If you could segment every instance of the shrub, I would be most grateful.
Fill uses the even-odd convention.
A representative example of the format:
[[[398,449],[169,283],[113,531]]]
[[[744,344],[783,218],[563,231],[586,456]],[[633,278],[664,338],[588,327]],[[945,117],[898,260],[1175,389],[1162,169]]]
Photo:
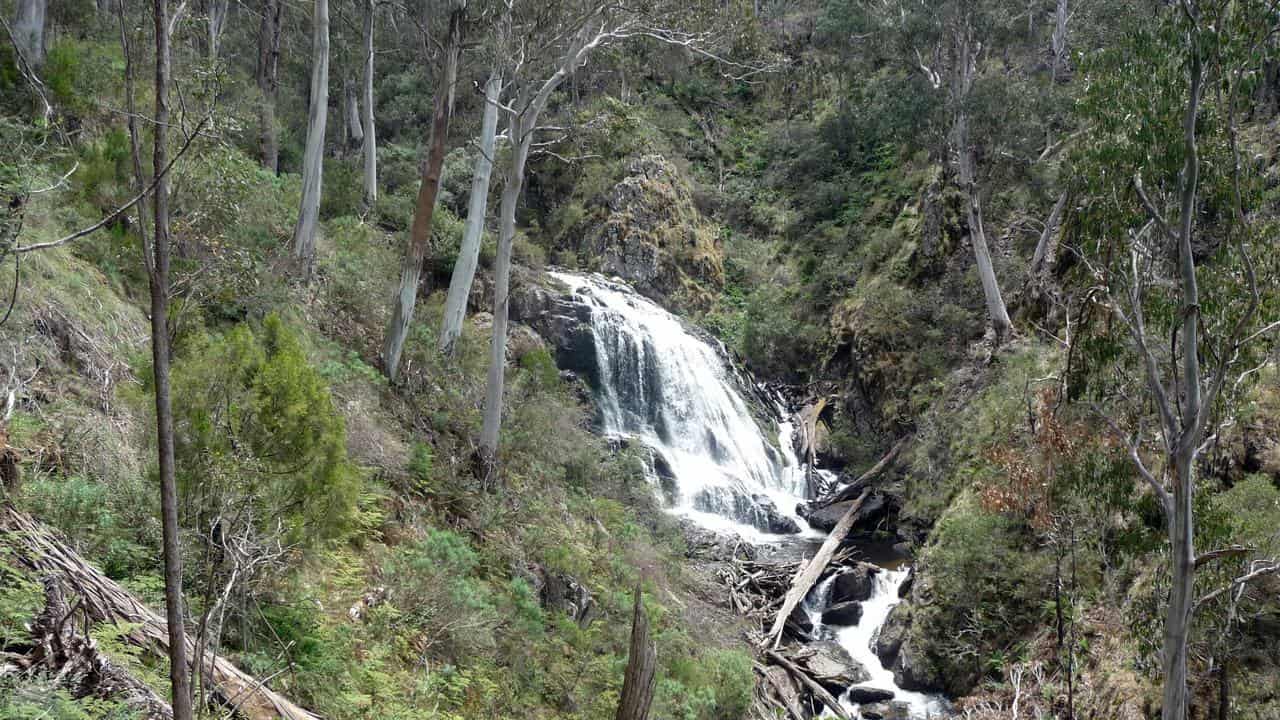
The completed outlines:
[[[434,656],[459,659],[492,649],[495,615],[488,585],[475,575],[480,558],[466,538],[454,532],[430,528],[421,540],[394,550],[386,566],[389,597],[396,613],[379,616],[385,633],[392,634],[402,633],[406,625],[417,631],[410,642],[417,657],[429,653]]]
[[[219,518],[243,520],[245,527],[225,527],[228,532],[284,533],[286,540],[306,546],[343,535],[352,522],[359,488],[358,475],[346,458],[344,423],[319,372],[308,363],[298,339],[277,315],[265,319],[260,336],[243,323],[217,339],[204,334],[192,340],[173,370],[173,385],[179,478],[189,512],[188,522],[204,530]]]

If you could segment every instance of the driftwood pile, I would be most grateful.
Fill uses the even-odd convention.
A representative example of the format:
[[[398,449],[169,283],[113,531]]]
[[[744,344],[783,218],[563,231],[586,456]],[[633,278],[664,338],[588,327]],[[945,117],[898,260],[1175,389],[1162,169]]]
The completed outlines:
[[[83,633],[76,634],[76,622],[91,627],[101,623],[112,623],[128,629],[122,639],[158,657],[167,657],[168,638],[166,620],[93,567],[51,531],[6,503],[0,507],[0,544],[9,550],[11,556],[42,580],[46,589],[46,607],[38,628],[39,646],[23,659],[5,660],[19,669],[24,665],[43,670],[67,684],[94,683],[95,694],[115,694],[149,718],[171,718],[167,703],[104,656]],[[206,656],[202,670],[216,700],[235,714],[248,720],[321,720],[275,692],[224,658]],[[188,637],[188,657],[196,657],[195,643]],[[89,685],[78,689],[87,693]]]

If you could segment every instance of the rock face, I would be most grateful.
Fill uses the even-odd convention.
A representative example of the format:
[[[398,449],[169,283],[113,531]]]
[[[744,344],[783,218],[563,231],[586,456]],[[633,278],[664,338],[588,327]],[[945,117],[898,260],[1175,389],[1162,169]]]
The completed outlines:
[[[601,223],[600,212],[594,213],[582,224],[580,236],[584,238],[579,250],[583,260],[597,265],[596,269],[607,275],[615,275],[629,281],[640,292],[666,306],[702,307],[710,302],[708,289],[723,285],[722,250],[716,233],[694,207],[691,190],[675,166],[661,156],[652,154],[633,159],[628,167],[628,176],[614,186],[608,194]]]
[[[851,601],[864,601],[870,598],[874,590],[875,576],[881,572],[880,568],[869,563],[861,562],[850,568],[846,569],[836,576],[831,585],[830,603],[841,603]]]
[[[833,641],[818,641],[805,646],[805,656],[799,660],[810,672],[815,680],[835,695],[840,695],[850,686],[871,679],[866,670],[837,643]]]
[[[510,307],[512,319],[529,326],[553,348],[557,366],[581,376],[594,386],[598,372],[595,342],[590,323],[591,307],[570,295],[564,287],[556,287],[526,274],[521,274],[514,279]]]
[[[862,603],[857,601],[847,601],[831,605],[822,614],[823,625],[854,626],[860,622],[863,612]]]
[[[814,628],[813,624],[804,610],[800,606],[796,606],[791,612],[784,624],[784,632],[789,636],[795,639],[805,642],[812,640]]]

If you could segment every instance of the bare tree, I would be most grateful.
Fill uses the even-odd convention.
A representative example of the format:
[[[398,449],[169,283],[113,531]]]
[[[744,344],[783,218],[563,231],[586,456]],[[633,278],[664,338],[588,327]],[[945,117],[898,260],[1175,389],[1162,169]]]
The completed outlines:
[[[328,0],[315,0],[313,18],[313,47],[308,128],[304,154],[301,203],[293,237],[293,257],[302,269],[304,276],[309,278],[314,261],[316,235],[318,231],[319,211],[322,189],[323,159],[328,99],[329,31],[329,15]]]
[[[364,203],[367,208],[373,208],[377,198],[377,174],[376,133],[374,123],[374,64],[375,0],[365,0],[363,22],[363,57],[362,110],[363,140],[362,144]]]
[[[382,357],[384,373],[392,382],[396,379],[403,347],[413,317],[422,270],[429,249],[436,201],[439,189],[456,82],[466,2],[455,0],[449,19],[440,84],[435,93],[430,144],[425,164],[407,250],[402,265],[399,285],[392,301],[392,316],[385,335]]]
[[[969,105],[976,76],[978,57],[981,51],[981,43],[977,40],[971,10],[966,3],[960,3],[953,18],[951,27],[952,79],[949,98],[952,106],[953,120],[950,139],[958,170],[959,181],[968,196],[967,217],[970,238],[989,316],[996,334],[997,343],[1007,339],[1013,330],[994,269],[984,229],[979,187],[977,183],[976,153],[970,136],[970,122]]]
[[[190,666],[187,655],[177,489],[176,485],[174,425],[170,388],[170,350],[168,308],[171,240],[170,235],[167,141],[170,113],[167,95],[171,77],[170,40],[176,18],[169,18],[168,0],[154,0],[155,66],[153,152],[153,235],[150,248],[144,231],[141,235],[150,293],[153,375],[155,390],[158,466],[160,484],[166,614],[172,695],[171,702],[175,720],[193,720]],[[137,153],[135,113],[130,113],[130,128],[135,150],[135,170],[140,174],[141,166]],[[132,72],[127,79],[132,105]]]
[[[221,42],[231,9],[230,0],[210,0],[207,7],[207,43],[208,59],[212,62],[217,61],[220,52]]]
[[[276,106],[279,89],[278,71],[280,51],[282,14],[284,5],[283,0],[263,0],[258,47],[259,51],[255,78],[262,95],[259,117],[260,123],[259,153],[262,165],[273,173],[277,172],[279,147],[276,123]]]
[[[1052,63],[1051,74],[1052,82],[1056,84],[1065,65],[1067,51],[1068,29],[1068,24],[1070,16],[1068,9],[1068,0],[1056,0],[1053,29],[1051,37]]]
[[[48,0],[18,0],[13,25],[13,40],[27,65],[33,69],[37,69],[43,65],[45,58],[45,29]]]
[[[496,128],[502,81],[500,73],[496,68],[490,75],[485,86],[485,103],[463,239],[452,273],[442,324],[439,346],[442,354],[453,355],[461,331],[478,261],[487,207],[496,141]]]
[[[629,650],[629,658],[625,673],[623,686],[615,718],[619,720],[648,720],[656,684],[656,645],[650,638],[648,619],[644,609],[641,588],[637,585],[634,594],[632,631]]]

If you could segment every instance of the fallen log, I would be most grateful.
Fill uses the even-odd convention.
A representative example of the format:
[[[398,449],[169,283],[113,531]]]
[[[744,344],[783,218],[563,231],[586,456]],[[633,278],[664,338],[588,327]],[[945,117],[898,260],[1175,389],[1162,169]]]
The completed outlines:
[[[854,720],[842,706],[837,699],[819,683],[793,663],[774,650],[766,650],[765,655],[772,660],[790,672],[798,680],[809,688],[817,699],[823,703],[829,710],[843,720]]]
[[[162,616],[147,607],[122,587],[99,572],[47,528],[6,502],[0,514],[0,543],[13,549],[14,558],[42,578],[56,581],[65,595],[77,597],[79,607],[91,623],[109,623],[131,627],[124,637],[128,642],[160,657],[167,657],[168,640],[167,625]],[[249,720],[321,720],[317,716],[294,704],[224,658],[216,657],[205,661],[204,670],[218,699]],[[195,643],[188,636],[188,657],[195,657]]]
[[[853,502],[824,542],[811,561],[801,567],[795,576],[766,638],[766,644],[776,648],[780,640],[787,619],[821,575],[823,571],[850,530],[858,512],[870,491],[865,489],[862,494]]]
[[[865,490],[865,484],[882,474],[895,460],[907,441],[907,436],[898,440],[885,455],[871,468],[831,497],[814,505],[823,507],[848,500]]]

